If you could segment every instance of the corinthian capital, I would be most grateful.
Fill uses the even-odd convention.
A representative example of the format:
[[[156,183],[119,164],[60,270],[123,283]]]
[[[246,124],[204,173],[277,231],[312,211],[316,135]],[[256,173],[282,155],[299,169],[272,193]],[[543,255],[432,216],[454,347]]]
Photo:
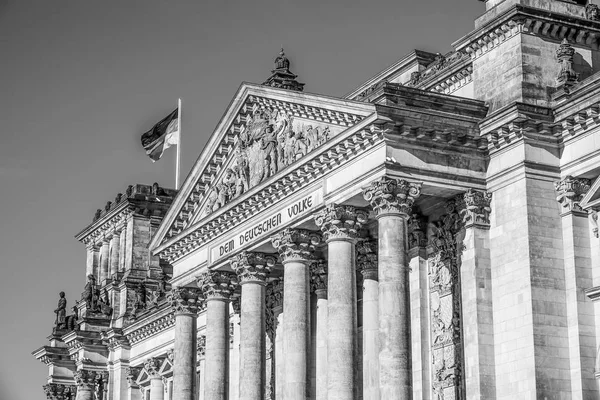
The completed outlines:
[[[276,259],[273,255],[257,252],[250,252],[244,251],[239,254],[231,258],[231,265],[238,277],[241,284],[252,282],[257,283],[266,284],[266,279],[272,268],[275,265]]]
[[[198,289],[185,287],[173,287],[167,298],[176,315],[197,314],[202,305],[202,298]]]
[[[320,298],[326,298],[327,290],[327,285],[328,275],[327,264],[325,260],[319,260],[310,265],[310,276],[311,290]]]
[[[156,379],[160,378],[160,376],[159,372],[161,364],[161,360],[157,358],[151,357],[153,358],[150,358],[144,362],[144,369],[151,380],[152,379]]]
[[[274,235],[271,239],[273,246],[278,250],[282,262],[284,263],[292,261],[301,262],[307,262],[312,259],[315,246],[321,242],[321,236],[319,233],[301,229],[293,229],[287,228],[282,231]]]
[[[408,237],[409,249],[416,248],[416,247],[423,248],[427,247],[427,239],[426,235],[427,227],[427,219],[423,216],[414,212],[409,219],[407,224],[408,232]]]
[[[418,182],[408,182],[402,179],[398,180],[384,176],[380,179],[371,183],[369,187],[363,189],[363,196],[371,205],[378,216],[389,214],[400,214],[407,218],[411,213],[414,200],[420,196],[422,183]]]
[[[490,206],[492,194],[487,192],[468,189],[465,193],[457,196],[452,200],[449,201],[446,206],[448,213],[457,212],[460,216],[465,227],[476,225],[485,227],[489,227],[491,210]]]
[[[75,400],[76,394],[76,385],[68,385],[51,383],[51,384],[42,385],[44,392],[49,400]]]
[[[90,390],[94,388],[98,373],[99,372],[87,370],[82,369],[75,372],[74,374],[74,378],[78,389],[86,388]]]
[[[137,386],[137,379],[142,369],[141,367],[127,367],[126,372],[126,378],[128,383],[128,387],[132,387],[136,388]]]
[[[362,241],[359,241],[356,246],[357,259],[357,268],[362,275],[363,279],[378,280],[378,268],[377,249],[378,245],[377,241],[371,240],[366,240]]]
[[[197,283],[203,293],[206,300],[218,299],[221,300],[229,300],[234,291],[236,282],[234,274],[228,272],[218,271],[208,271],[197,277]]]
[[[321,230],[326,241],[337,240],[356,240],[359,231],[368,218],[368,214],[366,210],[350,206],[330,204],[314,215],[315,223]]]
[[[589,179],[579,178],[575,178],[571,176],[567,176],[562,180],[555,183],[555,187],[557,194],[557,201],[563,206],[565,212],[579,211],[579,212],[583,211],[580,205],[581,201],[591,186],[591,182]]]

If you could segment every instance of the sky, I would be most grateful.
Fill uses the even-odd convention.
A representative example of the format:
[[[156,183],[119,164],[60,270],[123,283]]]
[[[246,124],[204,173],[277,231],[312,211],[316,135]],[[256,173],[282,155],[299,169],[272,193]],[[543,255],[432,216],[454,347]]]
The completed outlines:
[[[184,1],[0,0],[0,299],[0,400],[43,400],[48,369],[30,353],[49,342],[59,291],[65,291],[69,309],[80,296],[85,282],[85,247],[73,237],[90,223],[95,211],[132,183],[159,184],[164,187],[174,187],[174,149],[168,149],[163,158],[153,165],[140,146],[140,135],[176,107],[178,97],[182,98],[182,175],[188,173],[242,81],[261,83],[269,76],[273,61],[282,45],[307,92],[342,96],[413,49],[444,53],[451,50],[451,43],[473,29],[473,20],[484,12],[483,2],[472,0],[431,0],[233,1],[190,0]]]

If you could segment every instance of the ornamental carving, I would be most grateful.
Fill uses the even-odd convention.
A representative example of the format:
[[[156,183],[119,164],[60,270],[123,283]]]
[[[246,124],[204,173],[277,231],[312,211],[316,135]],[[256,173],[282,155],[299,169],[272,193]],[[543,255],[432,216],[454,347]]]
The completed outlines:
[[[318,260],[311,264],[310,269],[310,278],[311,290],[318,296],[322,295],[326,297],[327,291],[327,283],[328,277],[327,262],[324,260]]]
[[[181,314],[197,314],[202,308],[202,298],[199,289],[184,287],[174,287],[169,293],[167,298],[176,315]]]
[[[372,206],[377,216],[389,213],[398,213],[408,217],[412,212],[412,207],[415,199],[420,196],[422,183],[410,182],[400,179],[400,180],[389,178],[385,176],[380,179],[371,183],[369,187],[363,189],[363,196]]]
[[[241,284],[252,282],[265,284],[267,276],[276,262],[276,258],[273,255],[264,253],[243,251],[239,254],[232,257],[230,261],[232,269],[235,271]]]
[[[566,212],[575,211],[583,212],[583,210],[579,204],[591,186],[591,182],[589,179],[579,178],[575,178],[571,176],[567,176],[562,180],[555,183],[555,187],[557,194],[557,200],[562,206]]]
[[[457,237],[464,228],[464,208],[465,195],[461,195],[447,202],[446,207],[448,213],[444,215],[432,226],[430,242],[433,251],[429,258],[430,274],[431,339],[432,351],[433,376],[432,389],[436,399],[453,399],[462,398],[462,354],[460,280],[459,272],[462,252],[464,247]]]
[[[564,38],[556,52],[557,59],[560,65],[560,70],[559,74],[557,78],[557,83],[560,85],[571,85],[577,82],[580,76],[574,71],[573,67],[575,50],[569,43],[566,38]]]
[[[283,306],[284,285],[282,279],[275,279],[268,284],[266,290],[266,295],[265,299],[266,305],[265,309],[266,313],[266,332],[271,342],[274,343],[274,337],[277,327],[277,315],[282,312]]]
[[[160,378],[160,374],[159,373],[161,365],[161,360],[157,358],[151,357],[153,358],[150,358],[144,362],[144,369],[151,380],[152,379]]]
[[[427,230],[427,218],[422,215],[417,213],[413,213],[409,219],[407,223],[408,239],[409,249],[416,248],[425,248],[427,245],[427,238],[426,234]]]
[[[460,51],[455,51],[445,55],[437,53],[433,62],[429,64],[425,70],[421,71],[412,72],[410,80],[405,84],[408,86],[416,86],[449,67],[459,63],[470,58],[470,57],[467,53]]]
[[[376,280],[378,279],[378,260],[377,256],[378,244],[376,240],[363,240],[356,243],[356,263],[358,271],[362,274],[363,279]]]
[[[126,378],[128,383],[128,387],[132,388],[130,387],[136,388],[137,386],[137,379],[142,369],[141,367],[127,367],[126,372]]]
[[[321,241],[321,236],[319,233],[301,229],[293,229],[287,228],[274,235],[271,239],[272,244],[279,252],[281,261],[284,263],[293,261],[302,262],[306,262],[312,260],[316,244],[317,246]]]
[[[213,212],[240,196],[247,191],[285,168],[323,144],[329,139],[330,133],[329,127],[300,123],[294,123],[294,117],[284,112],[255,104],[253,110],[246,123],[242,128],[238,137],[238,146],[234,152],[232,164],[226,169],[218,182],[213,185],[209,192],[205,214]]]
[[[197,283],[207,300],[216,299],[225,300],[229,300],[234,291],[236,282],[235,275],[229,272],[217,271],[208,271],[197,277]]]
[[[363,224],[367,222],[368,218],[368,213],[366,210],[350,206],[330,204],[314,215],[315,224],[322,230],[325,241],[336,240],[345,240],[349,239],[354,240],[359,236],[359,232]]]
[[[600,21],[600,8],[597,4],[593,4],[591,3],[586,6],[585,13],[587,19],[594,21]]]
[[[75,400],[77,390],[75,385],[71,385],[59,384],[52,383],[50,384],[43,385],[43,389],[47,399],[52,400]]]
[[[492,197],[491,193],[468,189],[465,193],[456,197],[454,203],[448,203],[446,207],[456,207],[462,219],[462,223],[467,227],[474,225],[489,227],[490,223],[490,217],[491,209],[490,205]]]

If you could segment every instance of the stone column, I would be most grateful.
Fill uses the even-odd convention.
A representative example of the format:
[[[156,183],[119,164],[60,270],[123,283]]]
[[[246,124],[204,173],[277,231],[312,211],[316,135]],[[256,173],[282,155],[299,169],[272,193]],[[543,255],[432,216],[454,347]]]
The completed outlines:
[[[408,222],[408,255],[410,270],[410,284],[411,328],[412,382],[413,398],[427,400],[431,399],[431,356],[429,310],[429,303],[427,251],[427,219],[414,212]]]
[[[315,223],[322,231],[328,246],[328,336],[327,340],[328,356],[328,399],[334,400],[354,400],[357,391],[355,379],[357,364],[357,297],[355,263],[355,245],[358,231],[367,219],[367,212],[351,206],[342,206],[331,204],[326,207],[315,215]]]
[[[228,398],[229,358],[229,304],[234,288],[233,274],[219,271],[209,271],[198,277],[198,286],[202,289],[206,303],[206,322],[205,371],[204,382],[205,400],[224,400]]]
[[[271,353],[271,369],[268,373],[270,380],[267,384],[267,388],[266,399],[272,400],[282,397],[283,391],[284,375],[277,373],[283,371],[284,358],[283,345],[283,298],[284,288],[283,279],[275,279],[268,284],[266,291],[266,331],[267,335],[270,340],[271,348],[266,351]],[[282,367],[280,371],[278,366]]]
[[[420,194],[421,183],[415,183],[383,177],[364,190],[364,196],[374,209],[378,222],[378,253],[379,301],[379,334],[380,339],[379,370],[380,394],[383,399],[391,398],[412,399],[410,353],[410,313],[408,277],[408,266],[406,258],[406,244],[407,240],[406,221],[411,213],[413,202]]]
[[[121,272],[125,270],[125,263],[126,257],[125,257],[127,250],[126,238],[127,232],[127,228],[126,224],[124,224],[118,229],[120,229],[119,242],[119,262],[118,271]]]
[[[241,316],[240,361],[240,400],[258,400],[264,398],[265,389],[265,289],[267,276],[276,260],[272,255],[262,253],[245,251],[231,258],[231,265],[238,276],[241,287]]]
[[[86,268],[86,276],[93,275],[97,278],[98,247],[94,244],[88,244],[86,247],[87,251]]]
[[[588,215],[580,206],[580,202],[591,186],[591,180],[567,176],[561,181],[555,183],[558,201],[561,205],[561,218],[564,259],[566,303],[571,384],[571,390],[573,397],[587,399],[598,398],[598,389],[594,373],[596,365],[596,331],[594,318],[589,317],[594,315],[594,304],[581,295],[583,289],[594,287],[593,277],[592,260]]]
[[[116,230],[113,234],[110,245],[110,272],[109,277],[111,277],[118,272],[119,268],[120,243],[120,231]]]
[[[315,396],[315,400],[327,400],[327,339],[328,322],[327,299],[327,263],[323,260],[319,260],[311,265],[311,288],[316,296],[316,308],[315,363],[316,389]]]
[[[272,245],[278,249],[281,261],[284,266],[284,290],[285,296],[283,302],[283,351],[285,355],[285,378],[282,397],[288,400],[305,400],[310,395],[309,366],[310,338],[310,300],[309,265],[312,261],[312,255],[314,248],[321,240],[321,235],[302,229],[285,229],[272,237]]]
[[[144,368],[150,380],[150,400],[164,400],[164,387],[161,375],[159,373],[160,368],[161,364],[160,359],[155,358],[151,358],[146,360],[144,364]]]
[[[377,271],[378,267],[377,260],[377,241],[366,240],[357,243],[357,267],[362,276],[362,311],[363,321],[362,325],[363,353],[363,381],[363,400],[379,400],[379,336],[378,303],[379,293]]]
[[[83,370],[83,369],[75,372],[74,377],[77,388],[77,393],[76,400],[94,400],[98,398],[103,399],[106,394],[106,385],[108,378],[108,372],[104,371],[97,371]]]
[[[103,240],[102,245],[100,252],[100,274],[98,284],[103,286],[104,281],[108,278],[109,270],[109,253],[110,237],[108,237]]]
[[[197,337],[197,315],[200,306],[199,295],[199,290],[191,288],[174,287],[169,294],[169,300],[174,310],[175,316],[175,337],[174,352],[175,354],[173,366],[174,387],[173,400],[195,400],[195,388]]]

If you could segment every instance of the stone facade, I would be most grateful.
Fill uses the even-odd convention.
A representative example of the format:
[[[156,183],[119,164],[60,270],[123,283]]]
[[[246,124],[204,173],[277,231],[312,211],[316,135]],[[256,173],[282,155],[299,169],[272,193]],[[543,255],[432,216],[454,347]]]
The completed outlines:
[[[282,50],[263,85],[243,84],[180,191],[135,184],[96,212],[91,224],[75,237],[87,247],[84,290],[70,313],[66,295],[60,293],[49,344],[33,352],[50,370],[44,390],[49,399],[155,400],[294,399],[598,399],[600,372],[600,248],[597,213],[600,208],[600,10],[586,1],[530,0],[488,0],[471,33],[453,43],[454,51],[443,55],[416,50],[340,99],[305,93]]]

